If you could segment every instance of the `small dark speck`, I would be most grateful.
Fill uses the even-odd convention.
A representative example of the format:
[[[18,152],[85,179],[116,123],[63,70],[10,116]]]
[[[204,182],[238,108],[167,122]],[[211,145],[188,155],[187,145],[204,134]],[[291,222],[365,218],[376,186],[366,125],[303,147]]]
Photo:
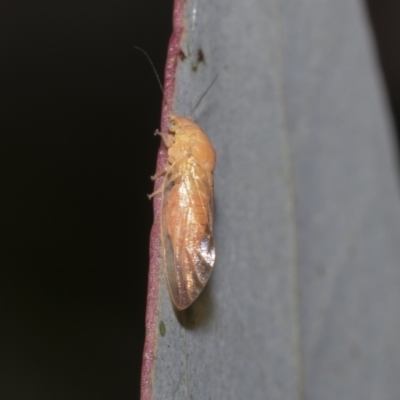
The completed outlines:
[[[186,59],[187,57],[185,53],[184,53],[182,49],[181,48],[178,54],[179,57],[182,61]]]
[[[200,49],[199,48],[198,53],[197,63],[204,62],[205,62],[204,54],[203,53],[202,49]]]
[[[192,63],[192,69],[194,72],[197,71],[199,64],[201,63],[205,64],[205,59],[204,54],[201,48],[198,51],[197,55],[197,59],[195,63]]]
[[[162,320],[159,325],[159,331],[161,336],[164,337],[166,333],[166,327],[164,322]]]

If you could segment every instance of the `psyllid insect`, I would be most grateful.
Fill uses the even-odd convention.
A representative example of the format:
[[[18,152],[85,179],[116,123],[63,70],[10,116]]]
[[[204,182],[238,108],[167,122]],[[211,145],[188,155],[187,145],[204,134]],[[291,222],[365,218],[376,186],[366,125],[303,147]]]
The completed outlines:
[[[157,131],[168,149],[168,159],[166,167],[155,174],[152,178],[154,180],[163,175],[165,176],[161,189],[148,196],[151,198],[160,192],[162,196],[161,231],[162,256],[171,299],[177,309],[182,310],[190,306],[197,298],[204,288],[213,270],[215,259],[215,249],[213,237],[213,174],[216,162],[216,153],[209,139],[202,129],[189,118],[174,115],[170,113],[168,132],[166,136]],[[215,81],[215,78],[196,104],[195,109]],[[146,55],[155,70],[147,54],[142,50]]]
[[[211,143],[200,127],[189,119],[170,114],[169,133],[166,138],[160,134],[165,144],[168,148],[168,165],[151,178],[154,179],[165,173],[165,177],[161,190],[163,196],[161,217],[162,237],[162,247],[166,276],[172,301],[179,310],[189,307],[197,298],[207,283],[213,268],[215,260],[215,250],[213,238],[213,172],[215,167],[216,157],[215,151]]]

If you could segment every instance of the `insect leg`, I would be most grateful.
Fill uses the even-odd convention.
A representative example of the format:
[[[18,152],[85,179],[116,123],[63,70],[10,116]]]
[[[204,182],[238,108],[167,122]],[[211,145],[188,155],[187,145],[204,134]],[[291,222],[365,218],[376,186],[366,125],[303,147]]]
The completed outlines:
[[[151,180],[155,180],[159,177],[165,174],[169,170],[170,166],[168,166],[163,169],[158,171],[155,175],[151,176]]]
[[[149,195],[148,194],[149,199],[153,198],[155,195],[161,193],[164,189],[167,186],[179,178],[180,173],[176,166],[178,162],[182,160],[184,158],[182,157],[181,159],[177,160],[174,164],[170,165],[168,165],[164,168],[158,171],[155,175],[151,176],[151,180],[155,180],[159,177],[165,174],[167,174],[167,176],[164,181],[161,187],[156,191]]]
[[[147,196],[150,200],[152,198],[156,195],[164,191],[165,186],[167,186],[176,179],[176,174],[174,175],[167,176],[162,185],[158,190]],[[160,176],[164,174],[168,174],[171,169],[171,168],[170,164],[163,169],[159,171],[153,176],[150,178],[153,180],[157,179]]]
[[[151,194],[147,195],[150,201],[155,195],[156,195],[160,193],[162,193],[162,192],[164,188],[163,186],[156,191]]]
[[[161,131],[157,130],[156,130],[154,134],[155,136],[158,135],[160,136],[163,142],[167,148],[171,147],[173,145],[174,141],[174,139],[172,135],[168,135],[166,136],[161,133]]]

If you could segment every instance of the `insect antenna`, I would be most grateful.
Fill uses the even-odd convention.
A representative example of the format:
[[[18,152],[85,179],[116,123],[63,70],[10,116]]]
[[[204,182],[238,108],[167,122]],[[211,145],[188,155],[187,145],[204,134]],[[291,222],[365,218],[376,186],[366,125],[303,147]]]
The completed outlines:
[[[161,81],[154,64],[151,59],[148,53],[143,49],[138,46],[134,46],[134,48],[140,51],[145,55],[151,66],[154,72],[160,87],[162,93],[165,98],[165,95]]]
[[[218,73],[215,77],[204,92],[203,93],[194,107],[191,112],[190,117],[191,119],[195,111],[200,104],[202,100],[203,100],[205,96],[211,88],[215,82],[218,77]]]

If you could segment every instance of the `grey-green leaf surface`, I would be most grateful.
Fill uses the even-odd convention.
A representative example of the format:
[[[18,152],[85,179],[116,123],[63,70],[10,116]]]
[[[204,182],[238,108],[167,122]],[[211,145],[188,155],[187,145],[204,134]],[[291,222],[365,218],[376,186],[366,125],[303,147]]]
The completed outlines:
[[[179,314],[173,311],[162,269],[158,278],[157,328],[151,381],[153,399],[366,400],[400,399],[400,211],[392,134],[367,20],[361,1],[353,0],[187,0],[184,18],[185,31],[181,41],[182,56],[177,67],[174,114],[190,115],[196,102],[216,75],[218,79],[194,113],[194,119],[210,137],[217,151],[217,166],[215,174],[215,213],[214,228],[217,257],[215,270],[205,291],[190,309]]]

